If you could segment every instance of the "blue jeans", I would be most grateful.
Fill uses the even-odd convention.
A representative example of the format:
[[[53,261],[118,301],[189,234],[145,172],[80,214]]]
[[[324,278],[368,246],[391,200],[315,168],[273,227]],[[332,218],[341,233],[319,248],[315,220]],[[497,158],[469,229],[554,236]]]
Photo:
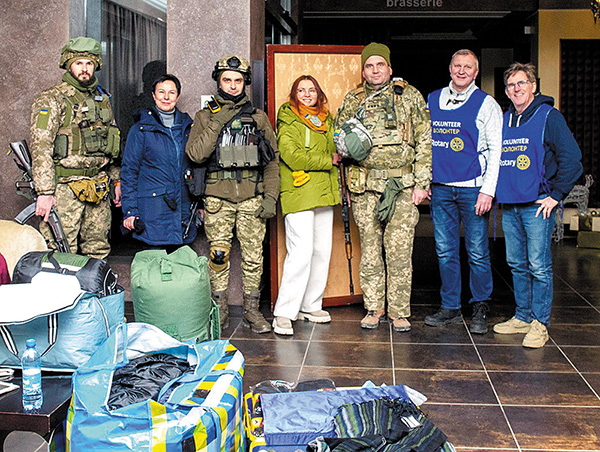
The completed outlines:
[[[535,215],[539,206],[535,204],[521,205],[505,205],[503,210],[502,223],[505,237],[507,261],[512,270],[516,309],[515,318],[525,322],[530,322],[535,319],[548,327],[553,293],[553,275],[550,243],[554,222],[554,211],[548,219],[544,220],[541,213],[536,219]]]
[[[434,234],[442,284],[441,288],[442,308],[449,309],[461,309],[461,271],[459,251],[460,245],[460,225],[462,221],[470,271],[470,286],[472,297],[469,303],[488,301],[491,295],[493,286],[489,252],[488,234],[489,212],[481,216],[475,214],[475,205],[480,191],[480,187],[456,187],[438,184],[433,184],[430,208],[434,226]]]

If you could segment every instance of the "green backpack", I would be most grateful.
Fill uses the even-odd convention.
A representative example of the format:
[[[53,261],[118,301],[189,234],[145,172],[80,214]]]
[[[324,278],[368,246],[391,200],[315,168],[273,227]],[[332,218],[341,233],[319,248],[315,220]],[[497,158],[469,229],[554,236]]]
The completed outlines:
[[[170,254],[163,250],[150,250],[138,252],[135,256],[131,269],[131,288],[136,321],[154,325],[181,342],[193,339],[200,341],[220,339],[220,331],[218,307],[212,299],[208,273],[207,258],[196,254],[189,246],[184,246]]]

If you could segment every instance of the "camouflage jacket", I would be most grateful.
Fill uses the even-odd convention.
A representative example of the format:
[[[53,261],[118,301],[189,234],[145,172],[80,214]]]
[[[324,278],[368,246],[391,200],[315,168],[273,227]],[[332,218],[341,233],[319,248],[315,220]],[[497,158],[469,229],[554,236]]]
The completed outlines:
[[[356,116],[370,132],[374,145],[366,159],[357,164],[368,169],[396,169],[412,165],[412,175],[408,184],[427,191],[431,180],[432,153],[431,148],[431,125],[424,98],[418,90],[411,85],[405,84],[401,95],[394,94],[394,84],[390,83],[376,93],[366,82],[361,86],[347,93],[335,119],[336,129],[348,119]]]
[[[66,97],[77,89],[65,81],[40,93],[35,99],[32,106],[31,123],[31,139],[32,169],[35,187],[38,195],[50,195],[54,194],[56,183],[61,183],[83,178],[83,176],[73,176],[57,179],[54,165],[59,164],[65,168],[82,169],[95,167],[100,168],[104,171],[114,180],[118,180],[120,176],[120,168],[112,164],[112,159],[108,156],[101,156],[69,155],[55,162],[54,141],[59,130],[64,124],[68,109],[72,109],[68,102]],[[116,125],[111,111],[111,124]],[[88,93],[91,98],[98,92]]]
[[[250,178],[244,178],[239,181],[232,179],[207,180],[206,195],[221,198],[233,202],[240,202],[251,198],[259,194],[266,194],[278,200],[280,190],[279,155],[277,140],[267,116],[262,110],[256,109],[252,116],[255,121],[259,130],[264,130],[266,138],[275,151],[275,158],[262,169],[263,181],[257,183],[256,179]],[[194,123],[186,147],[186,153],[191,160],[198,164],[206,164],[215,151],[217,140],[223,126],[216,121],[212,112],[207,108],[197,112],[194,119]],[[231,118],[235,111],[239,111],[243,104],[247,101],[247,96],[235,105],[232,101],[222,99],[217,95],[217,99],[223,110],[231,110]]]

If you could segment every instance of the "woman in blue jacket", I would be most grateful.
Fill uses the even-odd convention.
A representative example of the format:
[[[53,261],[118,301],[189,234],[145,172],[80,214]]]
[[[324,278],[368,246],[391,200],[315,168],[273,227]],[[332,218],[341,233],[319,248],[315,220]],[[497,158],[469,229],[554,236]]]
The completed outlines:
[[[188,235],[184,237],[185,225],[189,222],[191,201],[184,183],[184,171],[188,164],[185,149],[192,124],[190,116],[175,108],[181,92],[181,83],[174,75],[166,74],[157,79],[153,85],[153,97],[156,105],[148,110],[142,110],[140,120],[130,129],[123,157],[121,174],[122,188],[122,208],[124,216],[123,227],[133,231],[133,237],[144,242],[154,248],[165,248],[170,251],[184,244],[192,243],[196,235],[196,229],[193,220]]]

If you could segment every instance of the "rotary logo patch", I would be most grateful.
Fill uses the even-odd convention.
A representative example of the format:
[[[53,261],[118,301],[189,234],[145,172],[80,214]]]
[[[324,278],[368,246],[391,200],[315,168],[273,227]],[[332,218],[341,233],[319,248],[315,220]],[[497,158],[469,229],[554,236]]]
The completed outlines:
[[[463,140],[457,137],[456,137],[451,140],[450,145],[451,149],[457,152],[462,151],[464,147],[464,144]]]
[[[522,170],[526,170],[530,165],[530,160],[527,156],[522,154],[517,157],[516,161],[516,165],[518,169]]]

